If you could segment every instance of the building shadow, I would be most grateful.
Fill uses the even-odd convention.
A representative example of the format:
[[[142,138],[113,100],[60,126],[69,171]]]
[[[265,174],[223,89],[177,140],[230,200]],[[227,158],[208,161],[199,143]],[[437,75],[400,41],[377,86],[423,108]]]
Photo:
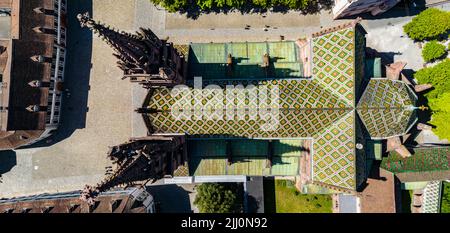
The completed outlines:
[[[349,16],[347,16],[340,19],[355,19],[359,17],[360,17],[365,20],[373,20],[388,19],[404,17],[410,16],[414,16],[418,14],[422,11],[426,9],[425,4],[425,0],[402,0],[396,5],[392,8],[383,13],[380,14],[375,16],[371,15],[370,12]]]
[[[67,33],[64,87],[65,92],[63,94],[60,124],[57,130],[48,139],[24,148],[30,148],[45,147],[53,145],[68,138],[78,129],[82,129],[86,127],[86,118],[88,110],[88,97],[90,88],[89,84],[90,80],[90,74],[92,66],[91,60],[92,56],[92,31],[81,28],[76,16],[80,13],[89,12],[92,16],[92,0],[85,0],[81,1],[75,0],[67,0]]]
[[[16,151],[9,150],[7,151],[2,151],[0,157],[0,183],[2,183],[1,176],[1,175],[11,171],[11,169],[17,165]]]
[[[163,213],[193,213],[190,202],[189,194],[192,192],[186,190],[182,187],[174,184],[168,185],[159,185],[147,186],[147,190],[154,198],[157,204],[158,212]]]
[[[275,185],[275,178],[273,177],[264,177],[263,183],[264,195],[264,213],[276,213],[276,204]]]
[[[246,184],[246,208],[245,208],[247,213],[264,213],[264,177],[259,176],[257,177],[249,177]]]

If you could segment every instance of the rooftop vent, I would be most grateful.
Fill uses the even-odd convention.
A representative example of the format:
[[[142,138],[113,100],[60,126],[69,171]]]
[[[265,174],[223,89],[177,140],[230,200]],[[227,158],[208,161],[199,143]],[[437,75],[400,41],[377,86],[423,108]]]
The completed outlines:
[[[52,61],[52,59],[48,57],[46,57],[42,55],[36,55],[31,57],[30,58],[30,59],[36,62],[43,63],[51,63]]]
[[[40,27],[34,27],[33,30],[34,31],[37,33],[44,34],[56,34],[56,31],[53,29],[46,28]]]
[[[27,107],[26,110],[30,112],[38,112],[40,111],[40,107],[37,105],[31,105]]]
[[[29,81],[28,85],[35,88],[38,88],[42,86],[42,83],[38,80],[34,80],[30,82]]]

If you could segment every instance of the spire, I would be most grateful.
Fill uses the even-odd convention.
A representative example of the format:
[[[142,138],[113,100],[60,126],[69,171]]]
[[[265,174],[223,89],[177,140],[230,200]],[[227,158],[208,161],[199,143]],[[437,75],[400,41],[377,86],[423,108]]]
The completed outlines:
[[[88,12],[84,14],[78,14],[77,18],[80,22],[81,26],[89,29],[99,36],[99,37],[115,50],[115,55],[119,60],[118,65],[127,74],[133,74],[137,73],[148,74],[158,70],[158,65],[160,53],[159,49],[162,45],[162,43],[154,34],[149,32],[149,30],[142,30],[136,34],[132,34],[125,32],[120,32],[93,20],[90,17]]]
[[[141,28],[134,35],[123,31],[120,32],[93,20],[88,13],[84,13],[77,16],[81,26],[89,29],[99,36],[105,42],[114,49],[114,56],[118,59],[117,66],[124,71],[124,78],[130,78],[130,81],[139,83],[145,86],[160,85],[176,85],[183,82],[185,74],[185,59],[174,49],[172,44],[158,38],[151,30]]]
[[[181,153],[183,139],[176,137],[153,138],[149,137],[148,138],[133,140],[127,143],[112,147],[107,155],[116,165],[116,169],[107,175],[103,181],[94,186],[86,185],[81,195],[81,199],[92,205],[99,194],[112,188],[123,185],[133,185],[135,182],[151,180],[157,180],[167,175],[172,175],[173,172],[182,161],[176,155]]]

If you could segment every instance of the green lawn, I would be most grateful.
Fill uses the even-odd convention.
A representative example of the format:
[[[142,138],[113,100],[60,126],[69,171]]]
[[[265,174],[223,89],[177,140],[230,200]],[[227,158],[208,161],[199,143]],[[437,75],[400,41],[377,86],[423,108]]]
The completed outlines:
[[[443,182],[443,191],[442,196],[441,209],[441,213],[450,213],[450,183],[448,182]]]
[[[332,200],[330,195],[311,195],[302,194],[296,189],[294,184],[292,181],[280,180],[272,181],[274,180],[264,180],[264,186],[265,212],[268,213],[332,213]]]

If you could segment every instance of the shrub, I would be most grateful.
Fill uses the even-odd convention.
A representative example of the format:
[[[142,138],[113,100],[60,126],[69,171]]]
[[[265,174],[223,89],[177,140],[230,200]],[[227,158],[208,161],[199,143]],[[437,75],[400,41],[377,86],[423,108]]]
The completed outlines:
[[[450,30],[450,13],[445,11],[440,10],[435,8],[430,8],[420,13],[418,16],[417,16],[412,19],[412,21],[405,25],[403,28],[406,34],[411,38],[415,40],[422,41],[428,39],[438,39],[438,37],[443,35]]]
[[[195,199],[194,204],[198,206],[200,213],[230,213],[234,212],[236,204],[237,197],[231,190],[226,188],[224,185],[213,183],[206,183],[198,186],[197,190],[197,194]]]
[[[446,48],[445,45],[441,44],[436,41],[433,41],[426,43],[422,51],[422,56],[426,62],[429,62],[442,57],[446,52]]]

